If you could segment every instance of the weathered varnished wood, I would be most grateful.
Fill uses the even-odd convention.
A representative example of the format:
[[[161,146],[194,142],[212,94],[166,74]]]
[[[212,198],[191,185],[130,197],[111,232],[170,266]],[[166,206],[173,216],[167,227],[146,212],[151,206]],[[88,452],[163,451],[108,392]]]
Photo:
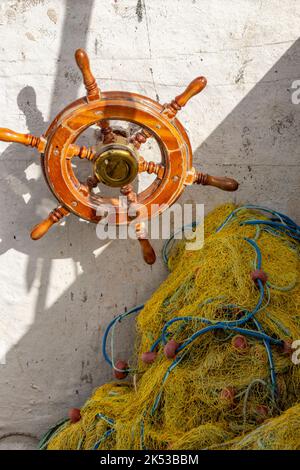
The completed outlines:
[[[143,205],[141,217],[149,217],[153,215],[152,204],[155,205],[155,215],[161,212],[166,205],[171,205],[180,195],[184,189],[181,175],[185,175],[191,167],[192,157],[190,143],[186,132],[178,121],[171,122],[168,118],[162,114],[163,107],[150,99],[136,94],[124,92],[106,92],[102,94],[103,100],[82,103],[68,108],[66,112],[61,114],[56,126],[51,128],[51,133],[46,133],[45,137],[49,140],[43,161],[44,171],[51,189],[60,202],[72,212],[85,219],[95,222],[99,221],[101,217],[96,213],[100,203],[106,204],[106,197],[91,197],[84,193],[71,165],[70,154],[74,154],[74,147],[76,139],[88,126],[99,123],[99,118],[109,121],[110,119],[132,121],[142,125],[146,125],[164,150],[164,165],[167,170],[168,177],[155,180],[148,188],[137,195],[138,202]],[[124,216],[122,213],[122,222],[118,211],[116,212],[117,223],[124,223]],[[76,153],[84,156],[84,153],[77,148]],[[160,184],[160,191],[156,190]],[[176,123],[176,130],[173,128]]]
[[[70,158],[76,156],[82,159],[93,160],[96,154],[95,148],[91,147],[81,146],[74,144],[73,144],[69,146],[68,153],[68,157]]]
[[[86,89],[87,93],[87,97],[89,101],[97,100],[101,98],[101,94],[96,81],[91,71],[90,66],[88,55],[84,49],[78,49],[75,53],[75,58],[78,66],[81,71]]]
[[[36,148],[43,154],[42,164],[46,180],[51,190],[60,203],[59,207],[50,213],[48,217],[34,228],[31,235],[32,239],[39,239],[56,223],[71,212],[89,221],[98,222],[102,217],[98,209],[109,204],[116,209],[116,224],[128,223],[135,217],[129,214],[135,205],[139,205],[138,211],[139,221],[161,213],[165,208],[172,205],[178,198],[186,186],[193,184],[210,185],[228,191],[237,190],[238,183],[230,178],[212,176],[196,171],[192,166],[192,149],[187,133],[176,117],[177,112],[194,96],[205,88],[207,80],[203,77],[198,77],[189,84],[185,91],[173,99],[170,103],[163,106],[148,97],[122,91],[106,92],[101,93],[91,71],[87,53],[82,49],[78,49],[75,55],[77,63],[82,73],[87,95],[64,108],[55,118],[43,136],[37,137],[30,134],[20,134],[8,129],[0,129],[0,141],[13,142]],[[95,174],[96,161],[109,163],[103,149],[109,147],[114,149],[122,144],[126,151],[133,155],[134,160],[129,162],[133,166],[138,164],[138,171],[157,175],[153,183],[138,195],[131,184],[122,187],[121,192],[128,200],[128,212],[124,214],[123,207],[118,197],[104,197],[101,189],[101,197],[92,190],[100,183]],[[101,128],[102,140],[96,148],[76,145],[76,139],[91,125],[97,125]],[[137,150],[151,137],[155,138],[161,150],[162,164],[146,161]],[[146,262],[152,264],[155,260],[155,254],[146,234],[143,223],[139,222],[136,227],[137,236]],[[86,182],[79,181],[73,169],[72,158],[76,156],[91,162],[91,175]],[[113,127],[113,121],[127,121],[139,126],[139,130],[129,138],[126,132]],[[116,167],[116,175],[121,171]]]
[[[162,179],[165,171],[165,168],[162,164],[153,162],[154,161],[146,161],[143,157],[139,157],[139,172],[146,172],[149,174],[156,174],[159,179]]]
[[[99,183],[99,181],[94,174],[93,176],[89,176],[87,179],[86,184],[89,189],[91,189],[97,187]]]
[[[144,261],[151,266],[155,262],[156,258],[155,252],[148,238],[147,230],[146,232],[145,227],[145,223],[137,223],[135,226],[136,236],[141,248]],[[129,184],[121,188],[121,193],[127,197],[128,207],[128,211],[130,218],[134,218],[138,215],[138,210],[132,212],[132,208],[133,209],[137,203],[137,196],[131,184]]]
[[[144,142],[145,144],[147,140],[152,134],[145,129],[144,129],[140,131],[131,136],[130,141],[135,147],[135,148],[139,149]]]
[[[137,203],[137,195],[133,188],[134,187],[130,184],[124,186],[120,189],[121,195],[122,193],[125,197],[126,196],[128,203],[131,204]]]
[[[178,95],[174,100],[164,106],[164,112],[168,117],[172,119],[176,116],[177,112],[181,110],[182,106],[183,108],[191,98],[201,92],[205,87],[207,83],[206,77],[198,77],[191,82],[182,94]]]
[[[199,93],[204,89],[207,84],[207,81],[205,77],[202,76],[195,79],[190,83],[182,94],[178,95],[175,99],[176,104],[181,108],[184,107],[191,98]]]
[[[169,119],[173,119],[176,115],[178,111],[180,111],[182,107],[184,107],[191,98],[202,91],[205,87],[207,83],[206,77],[200,76],[193,80],[188,86],[183,93],[179,95],[173,100],[169,103],[165,104],[161,112],[165,114]],[[138,150],[142,144],[146,142],[149,137],[151,137],[151,133],[145,129],[143,129],[132,136],[131,141],[135,146]]]
[[[154,250],[148,238],[148,235],[145,229],[145,227],[143,223],[138,223],[135,227],[137,238],[139,242],[142,252],[143,258],[146,263],[150,265],[154,264],[156,260],[156,255]]]
[[[115,142],[116,138],[112,128],[107,120],[103,120],[98,123],[99,127],[101,128],[101,132],[103,136],[103,144],[107,145],[107,144]]]
[[[197,184],[205,185],[209,186],[213,186],[225,191],[235,191],[237,190],[239,185],[237,181],[231,178],[226,177],[222,177],[212,176],[201,172],[197,172],[195,175],[194,183]]]
[[[31,134],[22,134],[6,128],[0,128],[0,141],[22,144],[26,146],[30,146],[37,149],[41,153],[45,150],[46,140],[42,137],[37,137]]]
[[[138,207],[138,200],[136,192],[135,192],[133,187],[131,184],[127,184],[120,189],[121,194],[127,198],[127,210],[129,219],[135,219],[139,214]]]
[[[34,227],[31,232],[31,237],[33,240],[37,240],[43,237],[54,224],[59,222],[62,218],[68,215],[69,215],[69,211],[65,208],[63,206],[59,206],[50,213],[49,216]]]

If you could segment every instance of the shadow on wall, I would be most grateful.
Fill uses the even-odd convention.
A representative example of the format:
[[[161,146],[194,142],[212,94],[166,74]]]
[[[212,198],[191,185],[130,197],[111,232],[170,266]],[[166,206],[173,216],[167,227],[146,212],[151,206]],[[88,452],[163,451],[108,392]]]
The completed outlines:
[[[81,273],[89,272],[91,277],[97,273],[98,282],[103,268],[95,260],[93,252],[100,245],[94,230],[87,230],[87,223],[80,223],[71,216],[65,226],[59,227],[38,243],[32,242],[29,238],[30,229],[47,213],[36,215],[37,209],[43,199],[48,197],[55,208],[56,203],[41,174],[34,150],[13,143],[1,154],[1,160],[5,160],[5,173],[1,174],[3,195],[1,212],[0,247],[1,256],[13,248],[19,253],[27,255],[26,286],[29,294],[34,282],[39,283],[34,315],[35,321],[30,330],[22,338],[6,355],[6,365],[0,365],[2,387],[0,393],[1,398],[0,413],[1,418],[0,431],[7,432],[38,432],[45,428],[55,415],[55,408],[59,407],[60,394],[55,395],[57,389],[64,390],[70,381],[74,394],[80,396],[78,380],[79,374],[84,396],[90,391],[92,380],[91,372],[85,370],[87,359],[80,354],[82,345],[79,338],[87,334],[89,317],[80,318],[80,305],[88,300],[87,287],[84,282],[65,292],[65,299],[57,300],[52,308],[47,309],[46,304],[53,260],[71,258],[75,272],[78,267]],[[80,23],[74,12],[74,0],[67,0],[65,21],[51,103],[51,118],[63,107],[62,103],[68,104],[76,98],[81,79],[79,73],[77,80],[66,87],[71,68],[75,71],[74,58],[74,50],[79,47],[85,47],[87,32],[93,7],[94,0],[86,0],[85,5],[80,7],[81,13]],[[32,87],[27,86],[20,91],[17,99],[18,107],[25,116],[28,131],[35,135],[41,135],[48,126],[36,104],[36,93]],[[94,290],[97,294],[94,299],[96,305],[102,296],[101,285],[97,286],[90,282]],[[96,328],[94,332],[98,349],[93,354],[99,356],[99,332]],[[72,362],[79,361],[80,373],[72,371]],[[36,175],[30,180],[26,175],[30,173]],[[75,376],[78,387],[72,382]],[[97,307],[98,318],[101,306]],[[59,375],[61,379],[53,385]],[[95,314],[91,316],[95,323]],[[36,164],[36,171],[31,170]],[[71,319],[67,321],[68,314]]]
[[[241,185],[236,193],[225,194],[212,188],[203,188],[201,196],[197,187],[192,188],[188,196],[196,201],[204,196],[206,207],[209,210],[217,204],[230,199],[235,202],[240,203],[249,202],[272,207],[287,213],[300,221],[299,191],[300,179],[299,150],[300,124],[300,105],[293,104],[291,97],[293,91],[291,87],[294,80],[300,79],[300,39],[295,42],[223,121],[194,152],[194,161],[195,167],[212,174],[231,176],[237,179]],[[243,75],[236,79],[237,87],[243,80]],[[222,93],[227,94],[226,87],[221,87]]]
[[[55,227],[42,239],[36,242],[30,241],[29,234],[32,227],[49,213],[45,211],[46,202],[52,210],[57,203],[47,186],[41,173],[36,151],[16,144],[10,144],[2,154],[0,160],[5,162],[4,171],[1,175],[2,182],[0,244],[0,254],[6,264],[5,256],[13,249],[17,252],[13,259],[16,264],[15,269],[19,270],[18,259],[26,255],[26,294],[24,298],[25,306],[20,305],[24,288],[20,288],[21,294],[18,298],[18,288],[11,278],[13,270],[8,270],[9,282],[13,291],[9,295],[18,306],[18,312],[23,311],[27,318],[34,304],[33,321],[29,328],[25,326],[26,333],[17,339],[6,354],[5,365],[0,364],[1,379],[0,400],[0,435],[21,432],[39,435],[66,412],[70,406],[80,406],[89,395],[94,387],[111,379],[111,373],[100,353],[103,329],[112,316],[124,310],[145,300],[159,284],[164,276],[160,259],[153,268],[143,264],[139,246],[134,240],[105,243],[97,238],[95,224],[89,224],[72,215],[67,218],[66,223]],[[74,60],[74,51],[80,47],[84,48],[94,0],[78,1],[81,21],[75,13],[74,0],[67,0],[61,47],[51,101],[51,121],[63,106],[75,100],[82,81]],[[19,109],[25,115],[28,132],[37,135],[42,134],[51,122],[46,122],[36,103],[36,91],[27,85],[20,92],[17,98]],[[122,331],[122,340],[118,345],[118,353],[123,357],[127,357],[132,344],[133,325],[131,320]],[[19,313],[9,320],[9,327],[18,330],[22,321]],[[11,332],[3,323],[0,328],[9,336]],[[32,292],[37,292],[37,298],[32,299]],[[130,288],[128,277],[130,268]]]
[[[134,242],[128,241],[113,242],[96,259],[93,251],[100,247],[94,228],[71,215],[64,226],[56,227],[43,239],[35,243],[28,240],[29,229],[36,223],[36,209],[47,190],[42,175],[28,182],[26,175],[27,168],[34,162],[33,151],[13,144],[1,156],[7,163],[7,174],[1,176],[7,183],[2,211],[1,254],[13,249],[28,256],[26,279],[28,292],[38,278],[39,286],[35,309],[35,319],[29,330],[7,354],[5,367],[0,366],[2,386],[0,397],[1,431],[41,433],[60,418],[69,406],[80,406],[94,387],[110,379],[111,374],[100,355],[101,337],[103,332],[96,328],[103,313],[107,319],[124,308],[124,299],[130,302],[129,307],[145,299],[159,283],[164,273],[159,262],[151,269],[142,265],[139,251]],[[195,152],[195,166],[199,168],[203,159],[211,162],[202,170],[214,174],[227,174],[238,179],[242,183],[238,194],[224,193],[213,188],[190,188],[183,197],[200,201],[211,208],[210,193],[214,205],[229,199],[246,200],[268,205],[271,200],[277,207],[295,215],[297,191],[299,180],[299,169],[297,159],[297,142],[300,132],[299,108],[291,103],[290,88],[300,69],[300,42],[297,41]],[[76,87],[64,88],[65,76],[76,47],[84,47],[93,1],[85,1],[86,14],[79,25],[73,15],[66,15],[63,38],[52,100],[51,117],[55,115],[63,103],[71,102],[76,96]],[[46,306],[53,262],[68,258],[72,260],[75,280],[53,304]],[[18,95],[18,106],[26,116],[29,132],[39,135],[48,127],[36,105],[35,91],[30,87],[25,87]],[[127,354],[132,335],[126,325],[118,350],[120,355]],[[295,187],[294,196],[285,196],[286,184]],[[23,195],[28,192],[30,197],[26,204]],[[128,270],[130,270],[130,291],[128,287]],[[75,2],[68,0],[69,10]]]

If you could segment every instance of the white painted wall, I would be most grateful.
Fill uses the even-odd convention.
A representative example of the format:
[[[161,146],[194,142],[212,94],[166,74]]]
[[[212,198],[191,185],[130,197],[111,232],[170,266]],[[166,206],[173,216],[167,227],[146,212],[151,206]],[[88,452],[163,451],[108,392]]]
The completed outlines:
[[[223,201],[233,199],[272,206],[300,219],[298,199],[300,174],[299,161],[300,107],[291,103],[291,84],[300,77],[300,44],[299,39],[300,3],[296,0],[142,0],[0,0],[0,126],[39,135],[62,107],[84,92],[73,58],[75,48],[84,47],[88,50],[96,77],[104,90],[122,89],[141,93],[164,102],[175,96],[195,76],[202,74],[208,78],[207,89],[181,112],[181,119],[188,129],[195,153],[195,166],[213,174],[229,174],[241,182],[239,193],[232,195],[210,188],[189,188],[182,199],[204,202],[208,210]],[[70,406],[80,406],[95,387],[110,379],[111,372],[100,354],[101,337],[108,322],[116,314],[146,300],[167,274],[160,260],[151,268],[142,263],[135,241],[116,241],[102,245],[96,237],[95,227],[70,216],[65,225],[56,228],[38,243],[29,239],[30,228],[57,204],[42,178],[37,152],[20,146],[1,144],[0,169],[1,192],[0,271],[0,433],[27,432],[38,435],[64,415]],[[118,351],[126,358],[133,342],[133,323],[122,325]],[[158,252],[162,243],[153,242]]]

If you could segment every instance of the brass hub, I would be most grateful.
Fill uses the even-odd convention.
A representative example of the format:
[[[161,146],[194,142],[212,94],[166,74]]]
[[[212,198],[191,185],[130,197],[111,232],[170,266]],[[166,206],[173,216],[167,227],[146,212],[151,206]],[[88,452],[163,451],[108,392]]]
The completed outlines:
[[[126,145],[116,144],[110,144],[104,147],[101,152],[97,157],[94,163],[94,172],[99,181],[111,187],[121,187],[133,181],[137,175],[138,171],[138,160],[135,151],[130,147]]]

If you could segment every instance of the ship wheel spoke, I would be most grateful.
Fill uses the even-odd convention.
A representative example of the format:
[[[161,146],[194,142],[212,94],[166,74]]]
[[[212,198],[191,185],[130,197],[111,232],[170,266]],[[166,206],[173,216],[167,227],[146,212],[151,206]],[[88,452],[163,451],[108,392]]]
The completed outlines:
[[[140,246],[144,260],[147,264],[152,265],[156,260],[156,255],[154,250],[149,240],[147,230],[146,232],[145,224],[141,222],[135,224],[135,230],[136,236]],[[128,214],[130,218],[130,209],[132,210],[137,203],[137,194],[134,190],[133,185],[129,184],[122,187],[120,191],[127,198],[128,206]],[[137,214],[135,210],[134,216],[132,213],[132,218],[135,218]]]
[[[86,181],[86,185],[89,190],[90,191],[94,188],[98,186],[99,182],[98,178],[94,175],[93,176],[89,176]]]
[[[149,138],[153,136],[152,135],[150,132],[143,128],[139,128],[141,129],[131,135],[129,139],[130,143],[132,143],[136,149],[139,149],[140,148],[142,144],[146,143]]]
[[[10,129],[4,128],[0,128],[0,141],[7,142],[16,143],[35,148],[41,153],[43,153],[45,149],[47,141],[43,136],[37,137],[31,134],[24,134],[18,133]]]
[[[145,172],[149,174],[155,174],[158,178],[162,180],[164,175],[165,169],[164,165],[160,164],[161,163],[156,163],[152,161],[146,161],[144,158],[140,156],[138,164],[139,172],[140,173]]]
[[[97,124],[101,130],[101,133],[103,137],[103,144],[109,144],[115,142],[116,138],[116,134],[114,133],[113,129],[110,125],[110,122],[107,120],[102,120],[97,123]]]
[[[121,194],[127,198],[128,205],[129,207],[137,203],[137,194],[134,190],[133,186],[130,184],[129,184],[122,186],[120,189]]]
[[[31,237],[33,240],[37,240],[43,237],[53,225],[57,223],[63,218],[69,215],[70,213],[68,209],[63,206],[58,206],[57,208],[50,212],[50,213],[47,218],[42,221],[33,228],[31,232]]]
[[[90,66],[88,55],[84,49],[78,49],[75,53],[75,58],[78,66],[82,74],[83,79],[87,94],[87,101],[93,101],[101,99],[101,93],[98,87],[96,80],[91,71]]]
[[[213,186],[218,188],[224,191],[235,191],[237,190],[239,185],[237,181],[232,178],[225,177],[221,177],[209,175],[205,173],[199,172],[195,172],[193,180],[193,184],[198,184],[208,186]]]
[[[145,262],[150,265],[154,264],[156,260],[156,255],[154,250],[149,240],[147,231],[146,231],[144,223],[137,223],[135,226],[135,230],[138,242],[139,242],[143,257]]]
[[[94,147],[92,146],[93,147],[80,146],[76,144],[71,144],[68,149],[68,154],[67,159],[71,159],[74,157],[79,157],[80,159],[84,159],[92,161],[96,155],[96,151]]]
[[[181,108],[184,107],[191,98],[201,92],[205,87],[207,82],[205,78],[201,76],[193,80],[188,86],[183,93],[175,97],[171,102],[164,105],[161,114],[166,115],[169,119],[173,119]],[[134,146],[138,149],[153,135],[144,128],[140,128],[142,129],[132,135],[130,139]]]
[[[162,113],[168,117],[169,119],[173,119],[176,115],[187,103],[191,98],[201,92],[205,88],[207,81],[204,76],[200,76],[193,80],[187,87],[183,93],[175,97],[171,102],[164,105],[163,108]]]

